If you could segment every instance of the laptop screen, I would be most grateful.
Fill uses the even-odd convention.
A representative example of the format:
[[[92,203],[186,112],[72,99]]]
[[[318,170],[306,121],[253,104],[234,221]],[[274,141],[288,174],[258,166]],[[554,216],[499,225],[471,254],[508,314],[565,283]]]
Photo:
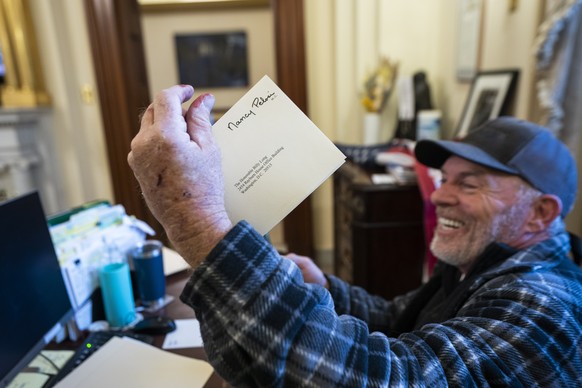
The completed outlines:
[[[30,362],[54,336],[60,327],[72,317],[73,312],[63,279],[57,257],[54,249],[39,195],[36,192],[0,203],[0,364],[0,386],[6,386],[18,372]]]

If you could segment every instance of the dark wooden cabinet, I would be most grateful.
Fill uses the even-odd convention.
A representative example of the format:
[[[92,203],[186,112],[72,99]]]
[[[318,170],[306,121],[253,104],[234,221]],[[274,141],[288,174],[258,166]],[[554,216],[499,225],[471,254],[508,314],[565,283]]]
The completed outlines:
[[[335,272],[337,276],[353,284],[363,287],[371,293],[390,298],[414,289],[421,284],[425,251],[422,201],[418,187],[414,185],[373,184],[371,178],[371,173],[352,163],[347,163],[334,174],[335,258]]]

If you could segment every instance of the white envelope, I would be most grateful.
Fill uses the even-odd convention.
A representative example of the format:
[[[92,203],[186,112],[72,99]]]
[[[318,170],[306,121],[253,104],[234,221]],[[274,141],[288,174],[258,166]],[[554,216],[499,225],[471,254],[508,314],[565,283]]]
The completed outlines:
[[[267,233],[340,167],[345,162],[345,156],[283,92],[269,77],[265,76],[254,86],[227,112],[214,124],[213,131],[221,149],[223,170],[225,181],[225,198],[227,211],[232,221],[246,220],[261,234]]]

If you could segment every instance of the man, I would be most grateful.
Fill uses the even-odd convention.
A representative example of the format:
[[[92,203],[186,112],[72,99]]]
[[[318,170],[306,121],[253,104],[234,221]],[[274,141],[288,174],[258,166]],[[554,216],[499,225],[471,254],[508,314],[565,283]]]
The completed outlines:
[[[159,93],[143,116],[140,133],[134,138],[128,160],[139,182],[147,204],[164,227],[175,248],[195,269],[180,298],[193,307],[200,322],[208,358],[219,374],[234,386],[312,386],[316,387],[407,386],[537,385],[574,386],[582,380],[582,271],[569,260],[569,240],[562,221],[574,203],[576,187],[575,162],[564,146],[545,130],[533,124],[509,118],[492,120],[459,143],[420,141],[415,152],[420,162],[442,169],[443,181],[432,197],[440,219],[430,248],[443,262],[433,278],[422,288],[388,302],[330,276],[325,276],[306,258],[291,256],[303,269],[303,274],[292,261],[284,259],[245,221],[233,226],[225,211],[219,151],[212,137],[209,115],[215,99],[210,95],[198,96],[185,113],[180,106],[194,95],[191,86],[177,86]]]

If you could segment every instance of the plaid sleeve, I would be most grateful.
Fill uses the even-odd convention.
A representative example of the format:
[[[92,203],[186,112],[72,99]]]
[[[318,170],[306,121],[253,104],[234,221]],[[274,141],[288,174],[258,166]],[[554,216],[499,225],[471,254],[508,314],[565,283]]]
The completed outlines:
[[[279,256],[266,241],[245,222],[238,223],[195,272],[181,295],[182,300],[193,307],[200,322],[206,352],[211,363],[220,375],[232,385],[253,387],[290,385],[327,386],[381,386],[390,377],[390,367],[386,357],[391,352],[388,338],[383,335],[370,335],[364,321],[347,316],[338,317],[329,293],[323,287],[304,284],[301,273],[294,263]]]
[[[567,303],[556,303],[544,293],[531,292],[518,281],[499,280],[499,284],[478,291],[459,316],[444,323],[427,325],[418,331],[391,338],[377,332],[370,332],[365,322],[350,315],[337,315],[329,292],[322,287],[305,284],[299,270],[291,261],[281,258],[262,237],[244,221],[234,227],[193,274],[181,296],[182,300],[193,307],[200,322],[206,351],[209,360],[219,374],[232,385],[239,387],[287,386],[340,387],[433,386],[536,385],[536,381],[564,386],[577,381],[582,373],[582,344],[580,338],[580,301],[574,312]],[[561,282],[560,295],[570,303],[581,296],[579,284]],[[542,288],[548,285],[538,281]]]
[[[392,324],[403,311],[415,294],[417,290],[411,292],[405,295],[397,297],[390,302],[385,299],[376,295],[371,295],[364,289],[360,287],[351,285],[343,280],[331,275],[327,275],[329,286],[329,290],[335,305],[335,310],[338,315],[347,314],[353,316],[362,320],[368,324],[370,331],[379,331],[385,333],[389,332]]]

